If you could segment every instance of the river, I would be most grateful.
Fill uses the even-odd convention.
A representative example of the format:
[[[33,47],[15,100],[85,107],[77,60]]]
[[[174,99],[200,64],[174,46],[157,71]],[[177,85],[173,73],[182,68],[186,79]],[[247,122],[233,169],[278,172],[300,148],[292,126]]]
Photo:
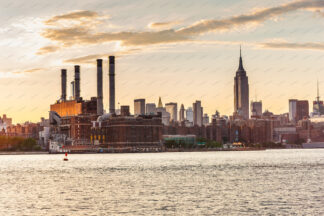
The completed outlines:
[[[234,152],[189,152],[155,153],[111,154],[72,154],[68,156],[69,161],[63,161],[63,155],[0,155],[0,215],[175,215],[320,215],[324,215],[324,149],[283,149],[277,150]]]

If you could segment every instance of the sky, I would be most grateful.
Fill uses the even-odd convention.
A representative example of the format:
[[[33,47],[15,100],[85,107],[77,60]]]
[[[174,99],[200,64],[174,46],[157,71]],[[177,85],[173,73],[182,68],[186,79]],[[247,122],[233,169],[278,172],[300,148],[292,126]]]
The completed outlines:
[[[137,98],[145,98],[147,103],[157,103],[160,95],[163,103],[174,102],[189,108],[195,100],[201,100],[206,114],[213,115],[217,109],[222,115],[232,115],[234,108],[234,97],[233,92],[234,78],[239,62],[239,47],[242,46],[243,63],[249,79],[250,100],[263,100],[263,109],[278,114],[288,112],[288,100],[292,98],[309,100],[311,110],[311,105],[316,96],[316,82],[319,81],[320,95],[324,99],[324,0],[303,0],[299,1],[285,0],[201,0],[197,1],[191,0],[69,0],[35,0],[25,1],[21,0],[9,1],[0,0],[0,114],[7,114],[15,123],[29,121],[39,121],[40,117],[48,117],[49,106],[60,98],[60,69],[67,68],[68,83],[73,80],[74,65],[81,65],[81,95],[85,100],[96,95],[96,58],[104,59],[104,108],[108,110],[108,55],[116,55],[116,105],[129,105],[133,111],[133,100]],[[68,96],[70,96],[70,86],[68,85]]]

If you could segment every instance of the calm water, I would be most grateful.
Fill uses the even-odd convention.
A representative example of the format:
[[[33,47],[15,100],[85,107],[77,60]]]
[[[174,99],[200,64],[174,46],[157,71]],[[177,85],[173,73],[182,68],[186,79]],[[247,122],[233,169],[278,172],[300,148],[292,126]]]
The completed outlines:
[[[324,215],[324,149],[320,150],[276,150],[249,152],[158,153],[150,154],[113,154],[69,155],[69,162],[62,162],[63,155],[12,155],[0,156],[0,215],[175,215],[272,215]]]

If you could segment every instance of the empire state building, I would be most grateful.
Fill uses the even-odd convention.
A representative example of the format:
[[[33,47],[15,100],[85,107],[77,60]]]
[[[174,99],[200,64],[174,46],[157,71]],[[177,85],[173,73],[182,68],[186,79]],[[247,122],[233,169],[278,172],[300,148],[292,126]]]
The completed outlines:
[[[235,113],[241,116],[245,119],[249,119],[249,90],[248,77],[246,76],[246,72],[243,67],[243,63],[241,53],[241,47],[240,50],[239,66],[234,79],[234,113]]]

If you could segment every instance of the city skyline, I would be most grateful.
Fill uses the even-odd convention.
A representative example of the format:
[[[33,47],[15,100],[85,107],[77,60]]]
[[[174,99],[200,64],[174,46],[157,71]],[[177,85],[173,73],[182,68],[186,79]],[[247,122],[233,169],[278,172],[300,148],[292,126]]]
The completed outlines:
[[[242,44],[242,54],[244,58],[244,67],[249,75],[250,95],[250,102],[255,99],[262,100],[264,109],[276,113],[284,113],[289,111],[288,99],[293,98],[312,101],[316,98],[316,79],[321,84],[323,72],[323,43],[320,39],[323,35],[323,13],[324,3],[320,1],[272,1],[267,3],[255,1],[202,2],[200,6],[204,8],[204,14],[195,11],[195,3],[167,2],[157,14],[159,5],[146,2],[144,7],[151,8],[142,15],[143,9],[135,6],[133,11],[123,10],[122,5],[128,1],[106,3],[99,1],[85,2],[72,5],[63,3],[58,9],[59,1],[44,8],[41,2],[35,1],[34,13],[18,10],[22,2],[7,4],[0,0],[3,5],[0,17],[6,22],[0,22],[1,53],[0,80],[0,96],[4,99],[0,111],[12,117],[15,123],[29,120],[36,121],[42,116],[48,117],[49,105],[60,98],[60,75],[62,67],[67,69],[67,84],[72,81],[74,64],[81,65],[81,96],[87,99],[96,94],[96,58],[103,58],[103,99],[104,109],[108,111],[108,72],[107,57],[111,54],[117,55],[116,104],[133,106],[133,100],[137,98],[145,98],[148,103],[157,103],[159,95],[165,104],[174,101],[189,108],[196,99],[202,101],[205,113],[214,114],[216,109],[222,114],[233,115],[233,78],[238,66],[239,44]],[[97,43],[88,39],[88,32],[102,32],[104,37],[97,37]],[[79,44],[67,39],[67,34],[80,42]],[[166,12],[172,9],[171,16]]]

